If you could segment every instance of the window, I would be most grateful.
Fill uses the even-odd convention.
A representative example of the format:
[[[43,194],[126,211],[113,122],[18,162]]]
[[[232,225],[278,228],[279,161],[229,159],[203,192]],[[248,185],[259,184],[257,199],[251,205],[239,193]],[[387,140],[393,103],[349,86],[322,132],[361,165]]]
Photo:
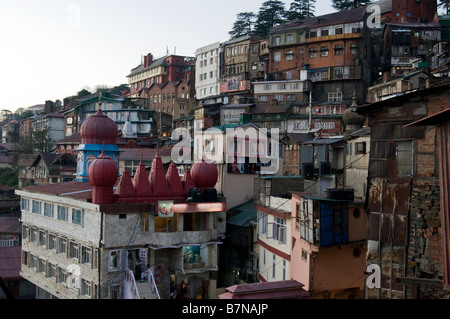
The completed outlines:
[[[37,272],[41,273],[45,273],[46,271],[46,266],[45,268],[46,263],[44,259],[38,258],[37,267]]]
[[[25,198],[22,198],[21,202],[22,208],[22,210],[28,211],[29,209],[29,200]]]
[[[56,266],[53,264],[50,263],[48,264],[47,277],[52,278],[56,278]]]
[[[140,223],[141,231],[144,232],[148,232],[149,230],[149,217],[148,213],[142,213],[141,215],[141,219]]]
[[[67,239],[65,238],[59,237],[58,239],[58,243],[57,252],[61,254],[67,254]]]
[[[32,228],[31,233],[31,242],[37,242],[38,230],[36,228]]]
[[[92,249],[89,247],[84,247],[83,245],[82,250],[81,262],[84,264],[86,264],[91,265],[92,261]]]
[[[343,29],[341,28],[336,28],[335,30],[335,34],[338,35],[343,33]]]
[[[57,211],[57,218],[60,220],[67,221],[67,208],[63,206],[59,206],[58,204]]]
[[[342,100],[342,92],[333,92],[328,94],[328,101],[331,102],[341,102]]]
[[[39,245],[42,246],[46,246],[46,242],[47,236],[46,232],[41,230],[40,232],[39,230]]]
[[[310,223],[309,217],[308,206],[308,202],[307,200],[303,200],[302,205],[302,210],[300,213],[300,237],[304,239],[309,242],[311,240],[310,235],[309,227]]]
[[[356,43],[354,43],[350,45],[350,53],[353,54],[353,55],[358,53],[358,48]]]
[[[32,203],[32,213],[39,214],[40,214],[40,202],[38,201],[33,200]]]
[[[48,217],[53,217],[53,205],[49,203],[44,203],[44,215]]]
[[[84,279],[82,279],[81,282],[81,295],[87,296],[91,296],[92,287],[92,283],[87,281]]]
[[[120,250],[112,250],[114,251],[110,251],[109,258],[109,271],[115,271],[119,270],[120,264]]]
[[[356,154],[358,155],[362,155],[366,154],[366,143],[364,142],[360,142],[356,143]]]
[[[79,257],[79,244],[71,241],[70,243],[69,258],[78,259]]]
[[[267,234],[268,224],[268,215],[264,213],[260,212],[258,212],[259,214],[260,226],[261,224],[259,233],[262,234]]]
[[[272,85],[270,84],[264,84],[263,89],[264,91],[268,91],[272,89]]]
[[[286,221],[283,219],[279,218],[275,218],[275,221],[273,225],[273,236],[276,241],[277,239],[279,243],[281,243],[285,244],[286,242]]]
[[[286,35],[285,43],[286,41],[286,43],[290,43],[294,41],[294,36],[291,34],[287,34],[289,35]]]
[[[272,278],[275,278],[276,274],[276,256],[277,255],[273,254],[272,272]]]
[[[312,58],[313,58],[317,57],[317,49],[315,48],[310,48],[309,51],[309,57]]]
[[[72,222],[73,224],[82,225],[82,210],[78,209],[72,209]]]
[[[396,153],[397,163],[397,174],[400,176],[411,176],[413,173],[413,145],[412,141],[401,141],[397,143]]]
[[[321,36],[328,36],[329,34],[329,29],[322,29],[321,32]]]
[[[321,47],[320,52],[321,56],[323,57],[327,57],[328,55],[328,47]]]
[[[281,60],[281,52],[275,52],[274,55],[274,62],[280,62]]]
[[[286,264],[286,260],[283,259],[283,275],[282,280],[286,280],[286,267],[287,269]]]
[[[29,227],[27,226],[23,226],[22,236],[24,240],[29,238]]]
[[[49,234],[48,247],[49,250],[56,250],[57,245],[56,247],[57,242],[56,239],[56,235],[54,234]]]
[[[336,57],[338,55],[343,55],[344,50],[343,49],[343,45],[336,45],[335,48],[335,53]]]
[[[281,37],[279,36],[277,36],[273,38],[273,45],[277,46],[281,44]]]
[[[285,57],[286,61],[292,61],[294,56],[294,51],[290,50],[291,51],[287,51]]]
[[[58,271],[57,282],[62,284],[65,285],[66,285],[67,277],[67,272],[62,268],[58,267]]]

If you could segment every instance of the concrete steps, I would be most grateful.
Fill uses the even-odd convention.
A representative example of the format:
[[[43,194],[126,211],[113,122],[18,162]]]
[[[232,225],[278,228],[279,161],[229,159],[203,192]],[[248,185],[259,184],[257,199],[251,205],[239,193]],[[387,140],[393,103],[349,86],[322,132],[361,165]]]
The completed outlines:
[[[157,299],[157,296],[153,293],[149,283],[147,281],[141,282],[137,281],[136,284],[139,294],[140,299]]]

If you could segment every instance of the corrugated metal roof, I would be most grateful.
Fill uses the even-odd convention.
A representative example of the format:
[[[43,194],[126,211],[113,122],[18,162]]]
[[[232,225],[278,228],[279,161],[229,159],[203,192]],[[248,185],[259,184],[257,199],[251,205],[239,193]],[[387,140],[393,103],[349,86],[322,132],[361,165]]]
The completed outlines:
[[[4,247],[0,248],[0,275],[4,281],[12,280],[21,278],[20,274],[21,264],[21,246],[16,246],[12,247]]]
[[[8,234],[17,233],[22,233],[21,224],[18,217],[0,217],[0,233],[10,233]]]
[[[252,221],[255,221],[257,218],[257,210],[255,209],[254,202],[250,201],[246,203],[233,208],[229,210],[230,214],[234,213],[228,221],[227,219],[227,223],[230,224],[243,227],[247,227],[251,225]]]

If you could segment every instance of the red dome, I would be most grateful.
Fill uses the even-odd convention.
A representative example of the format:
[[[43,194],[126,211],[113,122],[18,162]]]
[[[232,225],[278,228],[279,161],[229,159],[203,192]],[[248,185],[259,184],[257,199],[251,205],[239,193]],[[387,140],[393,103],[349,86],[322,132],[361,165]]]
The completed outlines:
[[[218,171],[216,166],[213,162],[208,162],[203,159],[202,162],[198,162],[194,164],[192,168],[190,174],[191,172],[192,179],[195,184],[198,188],[214,188],[217,182],[218,178]]]
[[[81,144],[98,144],[115,145],[117,141],[118,133],[118,129],[116,123],[112,120],[103,114],[102,110],[100,108],[96,114],[88,118],[82,125],[80,131],[81,138],[82,140]]]
[[[118,177],[119,172],[116,164],[110,157],[106,155],[102,152],[97,159],[92,162],[89,167],[88,172],[88,176],[90,184],[94,187],[112,187],[116,184]]]

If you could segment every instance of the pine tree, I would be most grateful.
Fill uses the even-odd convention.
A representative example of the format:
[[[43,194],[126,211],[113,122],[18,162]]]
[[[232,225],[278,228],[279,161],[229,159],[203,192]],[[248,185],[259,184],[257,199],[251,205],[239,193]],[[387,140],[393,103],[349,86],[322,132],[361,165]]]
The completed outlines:
[[[243,12],[238,14],[237,15],[237,19],[234,23],[233,28],[229,33],[232,39],[240,37],[246,35],[250,34],[253,30],[254,20],[256,17],[255,13],[249,12]]]
[[[255,33],[262,36],[267,36],[271,28],[284,22],[285,22],[285,13],[286,15],[285,4],[281,1],[275,0],[271,0],[263,3],[257,15],[257,18],[255,26]]]
[[[289,11],[286,13],[286,17],[288,21],[291,21],[295,19],[303,19],[313,17],[315,16],[314,11],[315,13],[315,6],[316,0],[294,0],[290,5]]]
[[[332,0],[332,7],[339,11],[344,11],[364,6],[372,2],[371,0]]]

